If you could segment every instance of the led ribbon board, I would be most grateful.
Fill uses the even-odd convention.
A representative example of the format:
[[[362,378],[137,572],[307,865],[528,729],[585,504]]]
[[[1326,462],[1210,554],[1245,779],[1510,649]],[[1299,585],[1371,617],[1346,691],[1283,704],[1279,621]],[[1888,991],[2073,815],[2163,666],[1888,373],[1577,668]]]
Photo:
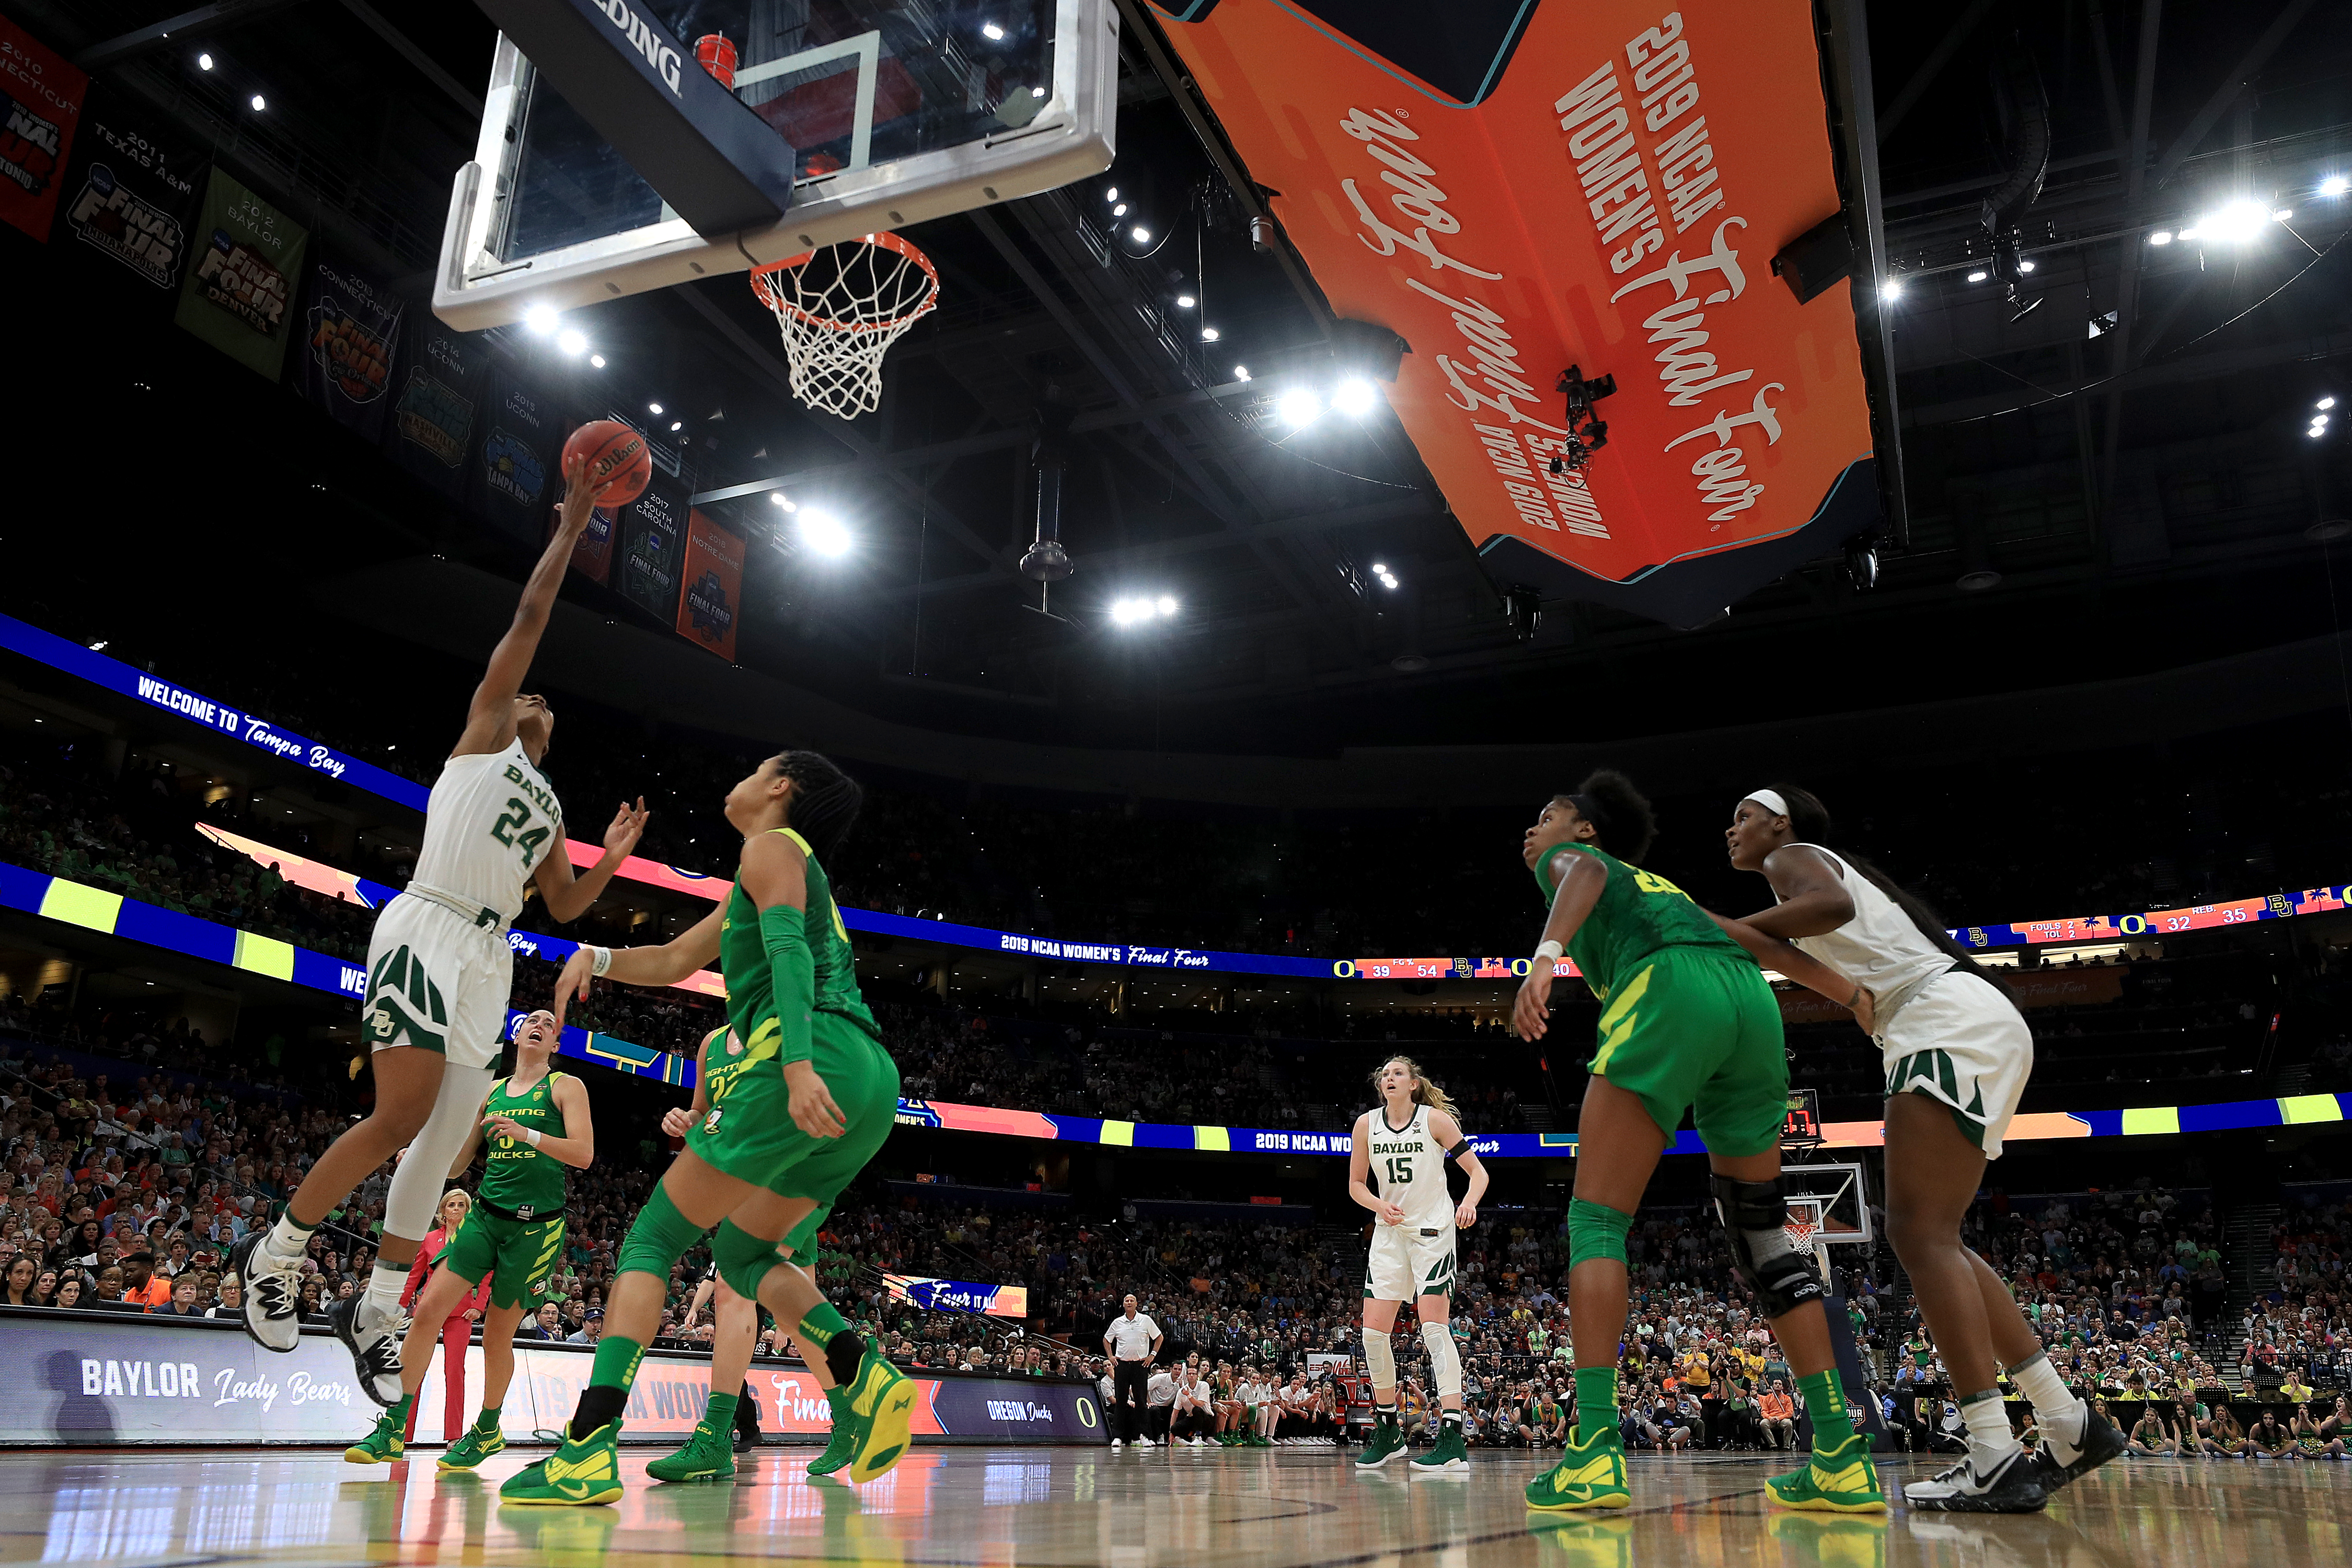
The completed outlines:
[[[1028,1316],[1027,1288],[1017,1286],[1001,1286],[927,1277],[885,1274],[884,1280],[888,1298],[924,1309],[950,1312],[1021,1318]]]
[[[1170,40],[1338,315],[1387,328],[1409,342],[1391,400],[1456,517],[1496,577],[1692,626],[1712,618],[1735,598],[1879,523],[1869,361],[1851,289],[1832,286],[1803,303],[1772,268],[1775,254],[1843,212],[1864,210],[1858,189],[1842,187],[1811,0],[1464,0],[1437,14],[1411,0],[1153,0]],[[1592,405],[1608,437],[1583,467],[1560,383],[1572,365],[1587,382],[1613,375],[1616,391]]]

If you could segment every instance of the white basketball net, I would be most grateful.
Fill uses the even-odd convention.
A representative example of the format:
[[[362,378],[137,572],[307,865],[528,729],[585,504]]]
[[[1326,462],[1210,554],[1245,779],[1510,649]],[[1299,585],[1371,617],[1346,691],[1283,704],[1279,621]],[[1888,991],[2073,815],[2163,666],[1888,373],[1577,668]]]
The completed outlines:
[[[775,315],[781,330],[793,394],[810,407],[848,419],[877,409],[881,396],[881,362],[896,340],[938,303],[939,281],[926,257],[896,236],[880,233],[824,247],[752,274],[753,290]]]

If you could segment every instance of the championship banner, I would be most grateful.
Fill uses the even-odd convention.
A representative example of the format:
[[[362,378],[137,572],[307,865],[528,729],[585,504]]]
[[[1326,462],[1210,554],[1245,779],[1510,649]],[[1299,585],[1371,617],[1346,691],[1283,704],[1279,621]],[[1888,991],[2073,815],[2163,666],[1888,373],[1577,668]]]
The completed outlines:
[[[731,663],[734,658],[737,625],[741,599],[741,577],[744,562],[744,542],[698,510],[689,509],[680,577],[683,585],[676,620],[677,633]]]
[[[345,426],[371,441],[382,441],[390,416],[389,392],[404,301],[384,282],[342,256],[322,248],[305,288],[301,313],[303,345],[296,379],[300,395]]]
[[[5,15],[0,15],[0,216],[40,242],[48,239],[71,147],[76,139],[89,83],[89,76],[31,37]]]
[[[484,336],[453,331],[425,310],[409,320],[409,338],[393,383],[395,386],[386,442],[387,453],[395,464],[445,497],[455,501],[464,496],[467,464],[492,355]]]
[[[592,510],[590,520],[573,548],[569,564],[570,569],[601,584],[608,582],[616,523],[614,510],[599,506]],[[560,524],[560,503],[548,507],[545,539],[551,539]]]
[[[554,398],[501,362],[490,370],[480,417],[468,499],[468,509],[508,536],[535,545],[544,542],[543,520],[562,492],[556,458],[567,428]]]
[[[619,563],[613,583],[628,600],[663,624],[674,624],[677,616],[682,538],[688,510],[689,486],[656,469],[645,493],[623,510]]]
[[[120,266],[155,292],[150,298],[167,299],[180,287],[188,258],[206,152],[177,132],[129,110],[121,95],[95,83],[64,184],[62,241],[68,237]]]
[[[1020,1286],[1000,1286],[927,1277],[885,1274],[884,1280],[888,1299],[929,1310],[1024,1319],[1028,1315],[1027,1289]]]
[[[1774,258],[1863,199],[1841,184],[1811,0],[1488,0],[1433,13],[1410,0],[1154,0],[1169,38],[1338,315],[1406,342],[1390,400],[1493,576],[1688,626],[1705,623],[1736,598],[1880,523],[1869,384],[1853,288],[1826,287],[1803,302]],[[1373,355],[1357,373],[1386,374]]]
[[[216,165],[211,170],[201,214],[191,247],[191,263],[176,314],[177,324],[272,381],[280,376],[287,342],[294,334],[292,298],[308,237],[306,231]]]

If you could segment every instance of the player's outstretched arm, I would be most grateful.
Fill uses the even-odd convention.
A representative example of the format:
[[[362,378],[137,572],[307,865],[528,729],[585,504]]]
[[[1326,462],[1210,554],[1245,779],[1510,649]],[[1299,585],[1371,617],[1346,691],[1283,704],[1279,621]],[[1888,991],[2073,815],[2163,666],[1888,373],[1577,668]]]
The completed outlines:
[[[1401,1205],[1371,1193],[1369,1184],[1370,1169],[1370,1126],[1371,1112],[1360,1114],[1352,1131],[1349,1189],[1350,1198],[1360,1206],[1370,1210],[1385,1225],[1402,1224],[1404,1217]]]
[[[616,949],[582,945],[569,957],[557,983],[551,1005],[559,1029],[572,1002],[586,998],[591,980],[600,976],[610,981],[649,986],[670,985],[683,980],[717,959],[726,898],[723,894],[709,914],[688,930],[664,944]]]
[[[1860,984],[1780,938],[1768,935],[1743,922],[1706,911],[1709,917],[1764,966],[1853,1012],[1857,1023],[1868,1034],[1874,1024],[1874,995]]]
[[[604,853],[584,876],[576,876],[567,855],[548,855],[541,860],[533,875],[551,919],[565,923],[585,912],[602,894],[611,879],[639,842],[650,815],[641,795],[634,806],[624,800],[603,837]]]
[[[1566,850],[1570,862],[1558,883],[1538,950],[1531,960],[1529,972],[1514,1001],[1513,1026],[1522,1039],[1533,1042],[1549,1031],[1549,998],[1555,973],[1555,957],[1580,930],[1607,886],[1608,864],[1594,856],[1574,852],[1562,846],[1553,851],[1555,857]]]
[[[560,510],[560,524],[527,581],[511,625],[493,651],[483,677],[473,695],[465,729],[451,755],[493,753],[504,750],[515,737],[513,702],[535,656],[573,549],[587,525],[596,502],[585,481],[587,465],[584,458],[565,466],[566,493]]]
[[[1460,1152],[1454,1157],[1468,1177],[1468,1189],[1455,1210],[1456,1228],[1467,1228],[1476,1222],[1477,1205],[1488,1185],[1489,1176],[1474,1149],[1470,1147],[1456,1120],[1441,1110],[1433,1110],[1429,1121],[1430,1134],[1441,1149]]]

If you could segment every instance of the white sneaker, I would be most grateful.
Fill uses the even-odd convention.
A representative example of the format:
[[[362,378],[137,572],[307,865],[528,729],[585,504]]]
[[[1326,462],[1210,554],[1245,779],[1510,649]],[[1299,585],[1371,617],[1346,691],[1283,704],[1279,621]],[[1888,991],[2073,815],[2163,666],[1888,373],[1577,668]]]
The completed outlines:
[[[1110,1447],[1114,1449],[1120,1448],[1123,1445],[1123,1440],[1114,1437],[1110,1441]]]
[[[1155,1441],[1148,1436],[1142,1436],[1137,1439],[1137,1447],[1156,1447]]]
[[[1912,1482],[1904,1489],[1906,1500],[1914,1508],[1932,1511],[1985,1513],[2019,1513],[2038,1511],[2045,1506],[2049,1496],[2033,1457],[2021,1447],[2012,1448],[1981,1472],[1975,1452],[1927,1480]]]
[[[381,1407],[389,1408],[403,1397],[401,1344],[408,1325],[406,1315],[395,1310],[388,1314],[372,1304],[363,1293],[335,1302],[329,1314],[337,1336],[353,1356],[355,1371],[362,1391]]]
[[[294,1351],[299,1342],[298,1296],[300,1258],[281,1258],[264,1247],[268,1227],[257,1226],[238,1244],[230,1259],[243,1288],[243,1321],[249,1337],[266,1348],[283,1353]]]

